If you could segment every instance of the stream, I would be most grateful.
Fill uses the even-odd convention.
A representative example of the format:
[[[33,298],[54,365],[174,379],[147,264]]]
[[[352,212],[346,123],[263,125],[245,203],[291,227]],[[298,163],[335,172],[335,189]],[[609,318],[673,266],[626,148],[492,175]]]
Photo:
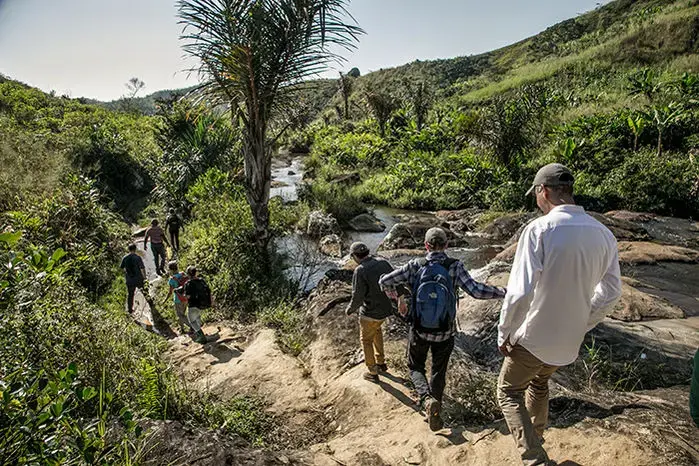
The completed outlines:
[[[328,270],[340,268],[347,262],[347,258],[340,259],[326,256],[318,250],[318,242],[299,232],[274,240],[278,250],[287,256],[287,262],[292,265],[286,270],[290,277],[300,281],[300,288],[306,291],[313,289]],[[373,253],[377,252],[379,246],[394,226],[406,217],[415,218],[437,225],[441,223],[432,212],[392,208],[384,206],[368,206],[371,214],[387,227],[383,232],[360,232],[347,229],[342,232],[348,243],[360,241],[366,244]],[[293,202],[298,200],[298,189],[303,177],[303,157],[294,157],[290,159],[274,159],[272,170],[272,186],[269,197],[280,196],[284,202]],[[449,248],[449,255],[463,261],[469,269],[483,267],[498,251],[487,245],[475,248],[461,247]],[[418,256],[409,254],[393,255],[389,258],[393,266],[400,266]]]

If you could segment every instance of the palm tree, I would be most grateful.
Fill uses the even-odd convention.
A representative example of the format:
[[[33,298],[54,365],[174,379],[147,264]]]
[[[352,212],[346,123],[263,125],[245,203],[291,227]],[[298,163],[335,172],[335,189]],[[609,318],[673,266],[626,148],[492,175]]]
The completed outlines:
[[[363,33],[346,9],[347,0],[178,0],[178,15],[183,28],[184,51],[201,63],[195,69],[203,82],[198,91],[213,104],[224,104],[230,107],[233,123],[241,127],[247,198],[253,214],[257,245],[264,249],[269,241],[269,212],[268,208],[271,177],[272,139],[267,135],[275,118],[295,104],[290,95],[298,83],[325,70],[330,63],[343,60],[335,50],[350,50],[356,46],[359,35]]]
[[[354,78],[346,74],[340,73],[340,77],[338,81],[338,85],[339,91],[343,100],[344,106],[344,119],[347,120],[349,119],[349,99],[351,95],[353,90]]]
[[[378,124],[381,137],[385,137],[385,128],[394,111],[400,108],[400,104],[396,98],[389,92],[375,87],[373,90],[366,90],[365,95],[366,101]]]

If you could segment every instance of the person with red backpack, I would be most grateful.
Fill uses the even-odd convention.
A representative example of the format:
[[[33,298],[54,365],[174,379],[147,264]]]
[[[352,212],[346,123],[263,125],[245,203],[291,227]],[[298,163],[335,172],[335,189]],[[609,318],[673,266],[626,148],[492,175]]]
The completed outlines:
[[[202,278],[197,275],[197,270],[195,266],[188,266],[186,270],[188,280],[183,287],[174,290],[186,296],[188,303],[188,319],[191,326],[194,331],[194,341],[201,344],[207,343],[207,339],[202,329],[201,316],[202,311],[212,306],[212,298],[210,288]]]
[[[171,276],[168,282],[169,286],[169,290],[166,300],[167,300],[174,295],[174,305],[179,325],[180,333],[191,333],[194,331],[187,317],[187,306],[188,300],[186,296],[175,290],[182,288],[187,282],[189,278],[184,272],[178,271],[178,265],[176,261],[172,261],[167,264]]]
[[[454,337],[456,333],[457,287],[462,289],[471,296],[477,299],[499,299],[505,296],[507,290],[475,281],[469,274],[464,264],[458,260],[449,258],[445,252],[448,244],[446,232],[440,228],[430,228],[425,235],[426,258],[414,260],[390,273],[382,276],[379,281],[380,288],[392,299],[398,299],[397,285],[407,285],[412,289],[412,303],[408,317],[411,327],[408,342],[408,365],[412,382],[420,398],[419,402],[428,418],[430,429],[434,431],[439,430],[444,426],[441,417],[441,405],[446,382],[446,373],[449,359],[454,347]],[[431,380],[428,384],[425,367],[429,350],[432,354]],[[399,301],[399,311],[403,314],[407,312],[406,306]]]

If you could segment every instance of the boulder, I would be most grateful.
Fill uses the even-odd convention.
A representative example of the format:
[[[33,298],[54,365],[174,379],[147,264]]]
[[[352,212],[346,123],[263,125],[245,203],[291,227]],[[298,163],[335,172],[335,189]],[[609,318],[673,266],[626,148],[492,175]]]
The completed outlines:
[[[506,214],[493,220],[477,231],[489,235],[494,241],[502,243],[507,241],[515,235],[519,236],[518,234],[525,225],[538,216],[536,212],[526,212],[522,213],[514,213]]]
[[[514,259],[516,252],[518,243],[516,242],[507,247],[493,258],[493,261],[499,261],[508,263],[512,263]]]
[[[271,188],[276,188],[287,187],[290,186],[286,183],[281,181],[273,180],[271,183]]]
[[[639,321],[653,319],[680,319],[685,317],[685,313],[678,307],[671,304],[664,299],[654,296],[648,294],[633,287],[638,286],[638,282],[630,278],[622,277],[622,297],[615,307],[613,311],[609,316],[614,319],[628,322],[633,321]]]
[[[141,238],[145,236],[145,232],[147,231],[148,227],[142,227],[144,228],[139,228],[136,230],[132,232],[132,237],[134,237]]]
[[[287,173],[287,175],[292,176],[296,175],[296,174],[293,170],[289,170]]]
[[[313,238],[321,238],[325,236],[334,234],[339,236],[342,232],[336,219],[330,214],[319,211],[314,211],[309,214],[307,228],[307,234]]]
[[[433,227],[438,226],[442,227],[448,235],[450,246],[458,246],[467,244],[464,240],[458,237],[450,230],[442,225],[435,225],[434,223],[423,221],[414,221],[405,223],[396,223],[392,228],[379,246],[379,251],[398,249],[422,249],[424,246],[424,237],[427,230]]]
[[[646,241],[651,239],[650,236],[644,227],[640,225],[624,219],[612,217],[598,213],[588,211],[587,213],[604,225],[612,232],[618,241]]]
[[[678,246],[666,245],[648,242],[635,242],[621,241],[618,243],[619,253],[619,258],[621,263],[634,265],[641,264],[655,264],[659,262],[675,262],[694,263],[699,261],[699,251],[694,250]]]
[[[697,249],[699,249],[699,222],[688,219],[661,216],[653,214],[631,212],[625,211],[612,211],[605,214],[608,217],[636,224],[645,229],[649,235],[655,242]]]
[[[348,222],[350,228],[355,231],[364,232],[383,232],[386,228],[385,224],[377,219],[372,215],[364,213],[366,214],[361,214],[355,217]]]
[[[358,172],[353,172],[351,173],[340,174],[331,178],[329,181],[336,184],[340,184],[353,185],[357,184],[361,181],[361,177]]]
[[[614,219],[619,220],[635,223],[646,223],[651,221],[655,219],[656,215],[651,213],[643,213],[621,210],[615,211],[610,211],[604,214],[606,217]]]
[[[342,256],[342,240],[339,236],[335,234],[331,234],[323,237],[319,243],[319,248],[322,253],[328,256],[339,258],[343,257]]]

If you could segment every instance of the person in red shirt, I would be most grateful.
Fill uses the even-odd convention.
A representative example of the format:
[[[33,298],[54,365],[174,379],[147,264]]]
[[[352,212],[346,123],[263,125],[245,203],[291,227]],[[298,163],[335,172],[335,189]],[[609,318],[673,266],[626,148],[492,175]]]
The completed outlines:
[[[160,227],[157,219],[153,219],[151,222],[151,227],[146,230],[144,238],[144,250],[147,249],[148,240],[151,239],[151,248],[154,258],[156,273],[159,275],[165,275],[166,273],[164,269],[166,260],[166,252],[165,245],[169,245],[164,230]]]

